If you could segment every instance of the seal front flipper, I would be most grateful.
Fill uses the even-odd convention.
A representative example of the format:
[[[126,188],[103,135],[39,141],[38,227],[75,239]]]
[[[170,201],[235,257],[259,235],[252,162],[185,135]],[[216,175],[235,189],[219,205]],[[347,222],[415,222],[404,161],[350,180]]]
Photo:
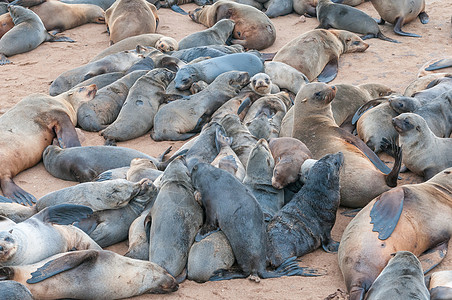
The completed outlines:
[[[179,6],[175,4],[176,5],[172,5],[171,8],[174,11],[183,15],[188,15],[188,13],[180,7]]]
[[[442,59],[430,65],[426,68],[424,69],[427,71],[432,71],[444,68],[447,68],[452,66],[452,59]]]
[[[335,241],[330,237],[329,239],[322,243],[322,248],[323,248],[325,252],[330,253],[337,253],[338,251],[339,246],[339,242]]]
[[[321,72],[317,77],[318,82],[323,82],[327,83],[331,81],[336,78],[338,71],[338,57],[331,59]]]
[[[5,56],[6,55],[0,53],[0,65],[11,64],[13,63]]]
[[[51,206],[42,210],[33,217],[37,218],[45,222],[53,223],[61,225],[69,225],[81,220],[87,217],[93,213],[93,210],[87,206],[70,204],[60,204],[58,205]]]
[[[357,110],[352,119],[352,125],[355,125],[358,120],[366,111],[383,103],[389,100],[386,98],[379,98],[367,102],[364,104]]]
[[[76,227],[77,227],[89,235],[95,230],[100,223],[99,218],[98,220],[98,215],[94,213],[94,214],[87,216],[89,217],[84,218],[79,221],[74,223],[73,225]]]
[[[50,261],[45,264],[41,267],[36,270],[35,272],[31,273],[32,277],[25,282],[32,284],[41,282],[53,276],[58,274],[72,269],[77,267],[83,263],[92,262],[96,260],[99,254],[99,252],[95,250],[88,250],[84,251],[69,252],[65,255]]]
[[[401,27],[402,27],[404,19],[403,17],[398,17],[394,26],[394,31],[395,33],[403,36],[416,37],[420,37],[422,36],[413,33],[409,33],[402,31]]]
[[[371,222],[369,223],[374,224],[372,231],[374,232],[378,232],[379,234],[378,238],[381,240],[385,240],[389,238],[394,230],[398,222],[401,215],[403,209],[403,205],[405,194],[403,187],[399,187],[386,192],[379,196],[379,197],[374,204],[370,212]]]
[[[77,133],[73,124],[69,116],[65,113],[61,113],[58,117],[57,121],[53,128],[57,138],[60,147],[64,149],[64,148],[77,147],[81,146]]]
[[[15,183],[11,178],[2,178],[4,179],[0,179],[0,185],[4,196],[11,199],[17,203],[27,206],[28,205],[32,206],[36,202],[36,198],[32,195],[28,193],[18,186]]]
[[[428,250],[423,253],[419,256],[419,259],[421,263],[424,274],[425,274],[434,268],[439,264],[442,262],[448,251],[448,244],[449,240],[443,242],[435,247]]]

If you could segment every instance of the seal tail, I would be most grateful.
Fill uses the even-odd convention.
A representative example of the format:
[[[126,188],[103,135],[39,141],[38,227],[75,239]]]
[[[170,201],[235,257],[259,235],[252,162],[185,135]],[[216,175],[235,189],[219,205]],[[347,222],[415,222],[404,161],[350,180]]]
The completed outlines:
[[[390,38],[386,36],[381,32],[380,31],[377,35],[377,39],[378,37],[379,39],[395,43],[402,43],[398,41]]]
[[[385,178],[386,184],[390,187],[396,187],[399,176],[398,177],[401,168],[402,160],[402,149],[394,142],[390,144],[392,144],[392,151],[394,155],[395,159],[394,165],[390,173],[386,175],[385,174]]]

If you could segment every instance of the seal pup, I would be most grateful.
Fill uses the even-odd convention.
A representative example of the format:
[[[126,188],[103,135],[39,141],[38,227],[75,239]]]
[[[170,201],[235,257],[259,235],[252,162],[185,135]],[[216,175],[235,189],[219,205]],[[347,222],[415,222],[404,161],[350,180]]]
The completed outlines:
[[[218,21],[215,25],[209,28],[202,31],[193,33],[183,38],[179,42],[179,50],[195,47],[213,45],[225,45],[230,37],[234,29],[235,23],[233,20],[228,19],[224,19]]]
[[[149,259],[149,233],[151,222],[151,218],[147,218],[152,207],[153,203],[149,203],[140,215],[134,220],[130,226],[128,234],[128,249],[124,256],[129,257],[134,259],[138,259],[148,261]]]
[[[34,264],[20,266],[0,268],[0,272],[5,278],[20,282],[28,288],[36,299],[44,299],[48,298],[57,299],[67,298],[78,299],[122,299],[148,293],[166,293],[178,290],[178,285],[174,278],[161,267],[153,263],[144,261],[131,259],[107,250],[84,250],[58,254]],[[80,276],[81,272],[85,276]]]
[[[278,0],[280,1],[274,0],[270,0],[264,4],[268,6],[265,12],[265,14],[270,18],[276,18],[276,17],[285,15],[289,14],[294,11],[293,10],[293,0]]]
[[[303,34],[283,46],[276,54],[272,61],[284,62],[306,75],[309,81],[316,79],[322,82],[328,82],[332,80],[336,77],[338,69],[338,60],[340,55],[344,53],[361,52],[365,51],[369,46],[357,35],[348,31],[342,30],[336,30],[314,29]],[[312,56],[315,52],[315,57]]]
[[[277,267],[289,258],[295,256],[302,256],[313,251],[321,246],[328,252],[337,252],[338,244],[331,237],[331,231],[334,225],[336,218],[336,213],[339,206],[340,199],[339,184],[339,173],[344,161],[343,153],[339,152],[335,154],[328,154],[315,163],[310,170],[307,180],[298,193],[294,196],[292,200],[276,213],[267,225],[268,241],[268,255],[271,266]]]
[[[392,253],[399,251],[409,251],[418,257],[422,254],[426,255],[425,260],[420,256],[424,271],[428,271],[439,263],[444,257],[447,251],[447,244],[452,234],[452,230],[448,222],[445,222],[452,211],[452,167],[439,173],[426,182],[418,184],[410,184],[395,188],[382,194],[373,200],[356,215],[348,225],[343,233],[338,252],[339,265],[351,300],[363,299],[365,293],[390,260]]]
[[[4,280],[0,281],[0,296],[2,299],[17,300],[34,300],[33,296],[29,290],[22,284],[13,280]]]
[[[143,135],[153,128],[154,118],[161,104],[167,101],[169,96],[165,92],[168,85],[175,78],[175,73],[167,69],[158,68],[150,71],[138,79],[131,88],[123,105],[115,121],[102,131],[100,133],[108,143],[118,141],[126,141]]]
[[[105,13],[103,9],[96,5],[88,4],[68,4],[57,1],[46,1],[41,4],[30,8],[34,12],[37,14],[42,21],[47,31],[53,31],[53,33],[61,32],[84,24],[91,23],[105,24]]]
[[[80,104],[93,98],[96,92],[96,86],[88,86],[53,97],[43,94],[33,94],[26,97],[0,117],[0,132],[2,137],[0,141],[0,158],[2,165],[0,172],[0,183],[3,195],[19,203],[31,205],[36,199],[15,184],[12,178],[22,171],[36,165],[41,159],[43,150],[51,144],[55,136],[60,147],[69,147],[80,146],[80,142],[74,127],[77,121],[76,112]]]
[[[0,42],[0,65],[10,64],[11,62],[7,57],[30,51],[34,49],[44,42],[76,42],[68,37],[57,37],[52,35],[47,32],[39,16],[32,11],[21,6],[9,5],[8,10],[15,26],[1,37]]]
[[[82,104],[77,111],[77,122],[80,127],[86,131],[97,132],[106,128],[116,120],[131,88],[137,80],[148,72],[148,70],[137,70],[126,75],[109,85],[97,91],[96,95],[93,99]]]
[[[404,113],[392,119],[392,123],[395,129],[399,134],[399,142],[404,154],[402,161],[407,168],[414,173],[424,177],[426,181],[441,171],[452,166],[452,153],[450,150],[452,146],[452,138],[439,138],[429,128],[426,121],[419,115],[412,113]]]
[[[156,32],[159,22],[159,18],[157,13],[157,9],[153,4],[143,0],[116,0],[110,8],[105,11],[105,20],[110,36],[110,45],[111,45],[128,37],[143,34]]]
[[[293,0],[293,9],[297,14],[315,17],[316,15],[316,8],[318,1],[319,0]]]
[[[142,34],[134,36],[128,37],[110,46],[103,50],[93,58],[90,62],[92,62],[103,58],[109,55],[124,51],[136,49],[138,45],[145,47],[153,47],[163,52],[167,52],[174,51],[178,50],[178,42],[174,39],[170,37],[160,34],[154,33],[149,33],[147,34]]]
[[[272,46],[276,38],[276,30],[270,19],[261,11],[251,6],[224,0],[216,1],[213,5],[208,5],[189,12],[190,18],[194,21],[202,24],[207,27],[211,27],[222,19],[232,19],[235,23],[233,34],[232,44],[238,44],[243,46],[247,49],[260,50]]]
[[[150,160],[141,158],[136,158],[131,161],[130,166],[126,173],[126,178],[128,181],[137,182],[141,181],[143,179],[149,179],[153,181],[162,174],[162,171],[158,170],[157,166]]]
[[[396,161],[392,170],[390,169],[360,139],[337,126],[332,115],[330,102],[335,98],[336,88],[322,83],[311,83],[304,86],[297,95],[294,108],[294,122],[292,136],[300,140],[307,145],[312,153],[314,159],[318,159],[327,154],[340,151],[344,154],[345,162],[340,175],[341,195],[341,205],[352,207],[363,207],[375,197],[397,185],[397,180],[402,158],[399,148],[397,152]]]
[[[284,206],[284,191],[277,189],[272,186],[272,179],[275,162],[269,148],[268,142],[264,139],[260,139],[254,146],[250,154],[246,169],[246,175],[242,183],[252,192],[260,206],[264,214],[264,220],[268,221]]]
[[[152,221],[150,229],[150,237],[149,260],[165,268],[169,273],[175,277],[181,274],[186,266],[189,251],[195,239],[196,234],[203,223],[203,217],[202,210],[199,203],[195,200],[194,191],[188,169],[184,164],[183,158],[178,158],[169,164],[162,176],[160,190],[150,213]]]
[[[175,88],[182,91],[189,89],[193,83],[202,80],[209,84],[213,82],[219,75],[231,71],[238,71],[247,72],[250,77],[258,73],[263,72],[263,63],[261,59],[255,55],[250,53],[235,53],[202,61],[197,63],[189,64],[182,67],[178,71],[174,80]]]
[[[403,25],[409,23],[418,16],[422,24],[427,24],[429,20],[429,16],[425,12],[425,0],[413,0],[415,1],[407,0],[398,1],[386,0],[371,0],[372,4],[377,11],[381,17],[380,26],[387,22],[394,24],[394,33],[404,36],[417,37],[422,37],[420,35],[405,32],[401,29]]]
[[[375,280],[367,293],[366,300],[391,299],[409,299],[430,300],[430,294],[424,282],[424,277],[421,264],[417,257],[412,253],[408,251],[398,251],[389,261],[387,265]]]
[[[241,272],[227,271],[225,273],[214,276],[209,280],[221,280],[237,278],[248,278],[257,281],[261,278],[271,278],[284,276],[289,274],[287,269],[279,269],[272,271],[266,271],[267,258],[266,260],[267,239],[263,212],[255,197],[236,177],[226,171],[214,167],[209,164],[201,163],[194,166],[191,175],[194,188],[199,193],[206,216],[205,222],[195,240],[199,241],[214,231],[220,229],[228,239]],[[313,276],[318,275],[316,270],[301,268],[297,266],[293,266],[298,272],[292,271],[290,275],[308,275]]]
[[[251,77],[250,82],[250,88],[257,94],[261,96],[264,96],[270,94],[275,94],[279,92],[280,92],[279,88],[278,86],[273,84],[271,79],[269,75],[265,73],[258,73]]]
[[[387,41],[398,43],[400,42],[383,35],[376,21],[368,15],[362,11],[353,7],[343,4],[337,4],[330,1],[332,0],[319,0],[316,10],[318,20],[321,24],[316,28],[321,28],[326,29],[333,28],[345,30],[365,35],[361,37],[363,40],[371,38],[378,38]],[[349,21],[353,19],[353,23]]]
[[[91,181],[102,172],[113,169],[128,166],[134,158],[145,158],[152,161],[156,165],[159,170],[164,170],[169,163],[178,155],[183,153],[173,155],[168,161],[163,162],[161,157],[157,159],[148,155],[133,149],[122,147],[100,146],[94,146],[76,147],[65,149],[55,146],[48,146],[43,152],[42,157],[44,165],[47,171],[55,177],[65,180],[84,182]]]
[[[227,101],[238,94],[243,87],[249,82],[250,77],[247,72],[229,71],[220,75],[205,89],[198,93],[191,96],[189,100],[178,100],[171,102],[159,109],[154,118],[154,129],[151,135],[154,141],[167,140],[185,140],[195,135],[218,108]]]
[[[85,206],[64,204],[47,208],[30,218],[9,228],[7,231],[0,232],[0,263],[4,266],[9,266],[31,264],[35,263],[56,254],[69,251],[74,248],[79,250],[92,249],[101,250],[101,248],[83,231],[69,224],[71,224],[87,216],[92,213],[91,209]]]
[[[150,50],[138,45],[134,51],[124,51],[109,55],[101,59],[67,71],[59,75],[52,83],[49,89],[49,93],[51,96],[55,96],[71,89],[71,88],[85,80],[101,74],[116,72],[124,72],[131,68],[134,64],[143,59],[150,51]]]
[[[286,186],[299,180],[300,176],[300,169],[304,161],[312,158],[312,154],[305,144],[299,140],[291,137],[282,137],[280,138],[273,138],[269,140],[269,149],[275,161],[275,164],[272,177],[272,185],[274,188],[281,189],[286,187]]]
[[[0,15],[0,38],[7,32],[14,27],[14,24],[10,14],[6,13],[2,15]],[[7,3],[0,3],[0,10],[3,5],[6,7]]]
[[[272,83],[276,84],[280,88],[285,88],[296,95],[301,87],[309,82],[308,78],[302,73],[293,67],[289,65],[282,62],[273,61],[269,61],[264,63],[264,72],[270,76]]]

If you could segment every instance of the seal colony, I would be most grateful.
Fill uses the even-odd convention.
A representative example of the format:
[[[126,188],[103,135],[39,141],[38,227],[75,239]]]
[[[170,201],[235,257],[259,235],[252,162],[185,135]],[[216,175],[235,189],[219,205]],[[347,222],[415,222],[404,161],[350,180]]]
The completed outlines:
[[[305,101],[306,89],[311,86],[306,80],[306,76],[298,71],[293,71],[280,62],[272,66],[281,70],[273,73],[275,76],[262,75],[262,72],[252,79],[248,87],[237,86],[236,91],[230,95],[231,99],[227,100],[215,111],[204,111],[204,103],[192,106],[195,112],[204,112],[199,115],[197,113],[190,119],[194,127],[188,133],[195,136],[180,148],[185,149],[186,153],[184,158],[179,158],[173,162],[181,170],[182,179],[167,176],[160,177],[162,170],[167,174],[173,171],[171,165],[162,163],[163,159],[154,159],[150,157],[141,156],[142,162],[148,162],[138,167],[155,172],[137,172],[136,159],[126,159],[120,154],[113,158],[110,151],[100,151],[100,156],[92,155],[97,151],[84,151],[83,148],[93,144],[94,135],[85,132],[85,141],[79,130],[75,132],[79,135],[79,139],[84,147],[72,147],[60,151],[70,154],[65,158],[62,157],[66,155],[58,152],[46,152],[46,161],[48,162],[52,155],[57,158],[48,165],[49,171],[65,170],[67,162],[73,162],[69,149],[82,149],[80,152],[84,153],[74,165],[62,174],[67,173],[69,179],[72,175],[83,174],[82,171],[88,171],[86,178],[93,179],[99,172],[104,172],[99,179],[103,182],[114,184],[114,180],[108,180],[111,178],[122,178],[117,180],[124,180],[136,181],[143,185],[143,188],[132,192],[132,196],[125,195],[123,201],[128,204],[120,207],[103,207],[102,210],[89,216],[86,219],[75,222],[73,225],[64,225],[64,226],[75,226],[87,232],[85,233],[103,247],[110,243],[115,243],[126,238],[127,228],[132,224],[132,219],[136,217],[142,218],[135,222],[133,231],[139,231],[140,240],[134,232],[129,238],[131,247],[136,247],[132,242],[141,243],[140,250],[148,248],[140,252],[140,258],[149,261],[150,245],[154,254],[151,260],[157,263],[171,274],[157,272],[151,276],[168,281],[168,285],[149,289],[143,285],[142,288],[146,291],[169,292],[176,289],[175,280],[172,275],[177,276],[177,281],[182,282],[186,277],[198,281],[245,277],[251,275],[251,278],[258,282],[261,279],[286,274],[320,275],[325,274],[321,269],[322,265],[311,259],[317,255],[309,255],[302,257],[303,261],[301,265],[307,264],[316,270],[302,269],[295,265],[293,258],[289,256],[305,254],[305,251],[296,251],[288,255],[284,254],[284,248],[270,247],[262,242],[261,219],[249,211],[259,211],[258,206],[264,214],[263,222],[271,221],[271,217],[278,216],[277,229],[272,232],[273,240],[283,240],[288,244],[292,241],[303,239],[312,245],[307,245],[308,251],[322,244],[327,251],[334,252],[337,245],[334,241],[339,241],[341,235],[334,228],[331,235],[331,228],[334,225],[337,203],[339,203],[339,181],[342,180],[342,172],[332,172],[332,167],[318,172],[318,164],[326,163],[319,155],[315,144],[326,136],[318,136],[317,142],[306,142],[305,149],[301,145],[294,148],[296,153],[281,151],[287,149],[279,149],[279,153],[270,153],[272,148],[264,139],[259,139],[263,131],[270,127],[271,137],[277,138],[282,117],[291,108],[293,99],[297,108],[300,101]],[[2,269],[0,273],[6,279],[15,279],[26,285],[26,288],[31,291],[35,297],[44,297],[41,292],[47,290],[47,285],[65,286],[61,282],[73,281],[69,294],[57,293],[64,289],[55,290],[55,294],[47,294],[46,297],[60,297],[60,298],[105,297],[126,297],[139,293],[140,285],[133,285],[133,288],[139,287],[130,293],[126,293],[126,289],[120,281],[117,288],[108,291],[96,287],[96,279],[88,283],[74,280],[71,274],[75,274],[81,270],[80,268],[69,265],[61,267],[61,261],[79,264],[82,269],[93,270],[93,278],[101,272],[110,271],[109,274],[116,275],[117,274],[110,268],[123,269],[121,262],[137,266],[141,263],[122,260],[116,255],[106,256],[107,265],[101,262],[104,259],[96,260],[95,254],[83,255],[81,259],[75,255],[66,257],[67,253],[60,253],[64,258],[60,260],[51,256],[31,266],[32,269],[28,269],[29,265],[13,266]],[[148,132],[152,121],[146,120],[147,125],[142,130],[134,130],[132,127],[135,121],[141,121],[147,117],[145,110],[140,110],[148,97],[157,104],[152,106],[151,114],[157,113],[166,107],[171,107],[171,103],[189,103],[205,91],[214,89],[215,93],[221,92],[217,85],[212,85],[215,80],[221,76],[204,77],[210,80],[213,79],[212,84],[204,81],[204,80],[193,82],[189,89],[175,89],[171,77],[180,72],[175,68],[170,71],[161,68],[160,62],[172,56],[171,50],[165,54],[151,50],[149,55],[136,63],[139,65],[148,64],[149,68],[155,68],[142,74],[151,72],[150,74],[167,74],[168,83],[164,87],[159,84],[159,90],[152,88],[152,96],[142,82],[130,88],[131,92],[128,104],[133,103],[138,112],[143,113],[142,118],[133,113],[124,112],[116,124],[118,130],[124,128],[128,136],[131,133],[144,136],[130,144],[141,143],[145,153],[155,153],[155,144],[150,140]],[[196,182],[193,179],[213,181],[207,174],[207,179],[203,178],[205,172],[197,172],[204,164],[216,169],[213,170],[227,172],[236,178],[234,184],[233,197],[238,199],[247,199],[247,206],[234,208],[241,208],[228,218],[228,214],[232,213],[222,209],[224,207],[216,206],[218,226],[226,232],[213,232],[203,240],[193,243],[190,250],[191,239],[204,221],[198,216],[191,223],[188,210],[179,210],[181,206],[176,203],[171,204],[174,209],[166,209],[164,201],[155,202],[156,196],[162,198],[166,195],[172,195],[172,192],[183,186],[190,199],[190,206],[210,210],[210,213],[213,209],[203,207],[199,204],[215,202],[217,195],[211,193],[223,191],[224,187],[220,185],[214,191],[206,191],[200,185],[198,190],[189,188]],[[7,218],[10,217],[18,222],[22,215],[26,217],[36,212],[32,208],[24,214],[15,205],[7,203],[8,199],[0,198],[1,205],[10,205],[10,208],[2,211],[1,227],[8,231],[9,226],[18,226],[30,221],[23,221],[16,225],[13,225]],[[359,67],[356,58],[373,56],[377,51],[373,47],[382,42],[377,40],[371,40],[370,48],[373,52],[364,54],[349,54],[343,63],[338,64],[340,70],[345,67],[349,69],[356,69],[361,75],[369,71]],[[313,198],[310,195],[320,189],[332,198],[322,197],[326,205],[319,209],[313,206],[309,213],[303,208],[302,213],[298,213],[297,207],[301,200]],[[379,91],[376,94],[369,91],[369,95],[363,93],[354,93],[350,86],[346,92],[356,99],[349,99],[355,104],[384,96]],[[216,55],[228,47],[208,47],[209,52],[197,52],[198,50],[192,48],[183,51],[197,58],[195,64],[206,60],[203,54],[215,52]],[[30,188],[30,184],[35,184],[37,179],[23,179],[26,173],[14,180],[20,185],[39,196],[42,187]],[[274,175],[274,165],[278,166],[277,174],[284,176],[274,182],[280,181],[284,187],[278,190],[272,185],[272,175]],[[360,186],[365,179],[365,176],[350,180],[354,185],[340,185],[345,191]],[[356,140],[348,139],[342,134],[340,143],[343,143],[348,152],[356,146],[351,144]],[[319,280],[330,280],[331,277],[333,287],[340,287],[342,283],[334,281],[334,272],[329,269],[329,273]],[[293,122],[296,127],[295,136],[301,136],[299,114],[294,114]],[[292,159],[291,155],[312,153],[299,161],[297,156],[296,164],[284,164]],[[353,169],[355,162],[351,163],[347,152],[343,168],[350,172],[350,167]],[[30,279],[28,283],[18,277],[11,276],[11,272],[19,273],[25,268],[26,280]],[[437,157],[444,157],[443,153],[447,154],[447,147],[431,147],[438,151]],[[400,158],[396,149],[382,145],[385,151],[397,156],[399,162]],[[90,287],[90,289],[103,295],[82,293],[80,286]],[[240,209],[243,209],[251,227],[241,226],[243,217]],[[181,293],[191,293],[190,284],[181,284]],[[350,111],[345,111],[338,122],[346,124],[345,119],[350,117]],[[411,153],[407,151],[406,160],[402,154],[402,161],[408,162],[407,159],[415,157],[416,149]],[[339,92],[343,87],[337,80],[331,89]],[[433,104],[423,106],[422,117],[428,117],[430,114],[426,112],[427,107],[433,108]],[[423,286],[418,284],[423,282],[420,280],[419,267],[416,270],[416,286],[419,287]],[[390,272],[397,274],[397,264],[388,265]],[[69,202],[73,191],[65,191],[67,198],[57,197]],[[430,255],[444,256],[444,247]],[[441,112],[447,112],[446,101],[441,101]],[[439,189],[445,193],[445,199],[451,198],[447,193],[447,185]],[[80,189],[92,195],[85,185],[76,185]],[[432,90],[434,83],[426,83],[423,89]],[[271,258],[273,253],[279,256],[282,253],[282,258],[277,261]],[[378,294],[378,279],[371,290]],[[106,167],[98,170],[89,170],[92,165]],[[318,228],[315,221],[326,220],[318,224],[325,224],[324,228]],[[372,216],[381,217],[383,214],[376,209]],[[292,230],[290,236],[283,233],[285,227]],[[27,65],[7,66],[8,71],[12,67],[27,68]],[[311,284],[304,285],[305,281],[300,279],[304,288],[310,290]],[[159,12],[160,20],[163,21],[165,14],[160,14],[166,11],[162,9]],[[206,248],[212,245],[219,248],[217,252]],[[379,79],[372,83],[368,83],[364,75],[361,79],[369,84],[378,84]],[[431,258],[425,260],[419,257],[422,264],[426,261],[437,262]],[[123,159],[127,163],[115,165],[113,163]],[[341,101],[341,98],[336,94],[332,102]],[[24,293],[20,286],[14,287],[18,293]],[[176,60],[173,61],[179,68],[184,64]],[[407,263],[416,267],[415,260],[411,259]],[[384,163],[392,160],[386,156],[382,156]],[[165,258],[165,252],[171,253],[171,260]],[[169,219],[176,214],[177,224]],[[115,221],[115,217],[124,216],[121,222]],[[165,129],[165,122],[159,125],[160,131]],[[400,284],[390,279],[388,280],[396,287]],[[158,230],[159,224],[169,231]],[[295,97],[289,92],[299,93],[300,97]],[[340,130],[332,123],[329,124],[336,131]],[[336,254],[326,254],[335,260]],[[183,142],[173,144],[177,149]],[[407,187],[398,182],[398,186],[403,189]],[[327,102],[320,94],[319,101]],[[249,192],[242,192],[244,184]],[[308,102],[316,95],[306,97]],[[399,37],[402,43],[407,41],[403,37]],[[269,93],[278,93],[278,88],[284,91],[274,95]],[[58,149],[57,144],[48,149]],[[181,216],[186,211],[188,219]],[[179,237],[189,236],[189,241]],[[140,278],[140,275],[130,277],[130,279]],[[190,111],[183,118],[190,118]],[[387,28],[380,27],[388,35]],[[311,159],[313,153],[318,162]],[[228,224],[227,221],[236,221],[235,224]],[[283,145],[283,148],[290,147],[291,144]],[[130,145],[129,143],[121,144],[121,147]],[[77,170],[77,174],[72,174],[71,170]],[[381,227],[381,221],[374,221]],[[272,243],[282,247],[280,242]],[[223,80],[222,84],[227,85],[227,80]],[[337,115],[334,115],[334,107],[333,107],[333,116],[337,120]],[[438,198],[440,193],[432,193]],[[353,64],[349,66],[346,65],[352,60]],[[426,120],[427,126],[430,126],[430,121]],[[203,290],[205,286],[208,288],[209,284],[201,286]],[[396,87],[394,90],[400,92],[399,87]],[[403,200],[410,199],[408,194]],[[413,255],[420,256],[415,250]],[[273,293],[275,289],[269,290],[268,293]],[[257,71],[266,71],[266,67]],[[128,69],[117,73],[126,73]],[[196,136],[197,131],[201,131],[199,136]],[[256,203],[249,199],[256,198]],[[283,210],[278,213],[279,208],[283,207]],[[335,161],[340,165],[342,160]],[[149,189],[155,192],[148,194]],[[241,107],[242,103],[250,103]],[[392,126],[391,119],[389,119],[389,125]],[[55,275],[47,275],[56,271]],[[371,286],[371,278],[367,286]],[[195,245],[203,246],[196,249]],[[291,70],[290,73],[285,73],[286,70]],[[408,142],[405,146],[411,148]],[[115,147],[103,147],[106,148],[115,149]],[[40,182],[46,182],[39,177]],[[204,232],[199,232],[202,238]],[[293,82],[287,78],[294,78]],[[289,130],[292,137],[293,130]],[[227,178],[221,174],[220,178]],[[227,190],[223,194],[232,192]],[[163,225],[165,221],[170,225]],[[397,46],[390,44],[387,47]],[[430,177],[431,170],[426,178]],[[207,210],[205,215],[210,216]],[[107,293],[116,293],[116,296]],[[132,50],[136,45],[126,51]],[[73,178],[79,180],[83,177]],[[418,290],[426,291],[420,287]],[[385,58],[383,53],[378,53]],[[380,64],[385,64],[385,59]],[[102,238],[107,234],[107,239]],[[388,141],[390,145],[394,141]],[[156,170],[157,164],[160,170]],[[389,189],[388,193],[395,189]],[[273,266],[267,267],[267,263]],[[317,279],[311,279],[316,283]],[[225,283],[226,286],[233,283]],[[102,26],[102,25],[91,25],[91,26]],[[87,61],[93,57],[86,58]],[[403,149],[403,138],[401,140]],[[100,188],[95,190],[101,192]],[[301,226],[290,226],[296,224]],[[376,123],[381,120],[374,120]],[[334,193],[327,193],[334,190]],[[186,235],[185,230],[190,234]],[[440,137],[440,138],[450,138],[450,137]],[[303,222],[297,220],[307,220]],[[139,274],[144,275],[143,271]],[[376,101],[385,101],[382,99]],[[102,140],[96,142],[102,143]],[[396,178],[396,174],[392,178]]]

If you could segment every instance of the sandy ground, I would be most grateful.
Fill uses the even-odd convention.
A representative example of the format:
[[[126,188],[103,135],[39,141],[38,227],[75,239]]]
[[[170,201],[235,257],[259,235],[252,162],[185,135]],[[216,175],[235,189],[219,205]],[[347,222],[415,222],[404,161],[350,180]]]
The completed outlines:
[[[381,26],[382,33],[403,43],[396,44],[376,39],[367,40],[370,46],[365,53],[345,54],[339,59],[339,74],[332,84],[345,83],[351,84],[374,83],[385,84],[401,94],[410,82],[415,79],[418,70],[427,60],[452,55],[451,22],[452,2],[441,0],[426,0],[427,4],[426,10],[430,17],[430,22],[423,26],[418,19],[403,27],[405,31],[420,34],[422,38],[397,37],[392,31],[392,24]],[[24,97],[33,93],[47,93],[51,82],[61,73],[86,63],[102,50],[108,46],[108,38],[105,25],[89,24],[62,33],[77,41],[76,43],[45,43],[31,52],[11,57],[12,65],[1,66],[0,97],[0,115]],[[200,284],[190,281],[183,282],[177,292],[167,295],[155,295],[136,297],[140,299],[162,298],[167,299],[236,299],[240,298],[255,299],[323,299],[339,289],[346,290],[338,265],[336,254],[329,254],[320,249],[303,257],[300,265],[326,269],[329,275],[313,278],[297,277],[263,280],[258,284],[245,280],[237,280]],[[41,163],[36,166],[19,174],[15,179],[16,183],[39,198],[47,193],[76,184],[54,178],[48,174]],[[278,32],[275,44],[263,52],[275,52],[288,42],[301,34],[318,26],[318,20],[307,18],[305,22],[295,14],[272,19]],[[160,22],[158,32],[175,38],[179,40],[188,34],[205,29],[203,25],[192,22],[188,16],[184,16],[162,8],[159,12]],[[182,142],[154,142],[146,135],[134,140],[117,145],[130,147],[155,156],[162,152],[170,145],[179,148]],[[333,238],[340,240],[343,231],[350,219],[339,214],[333,232]],[[84,145],[103,145],[103,138],[95,133],[85,133]],[[369,2],[358,7],[377,19],[378,14]],[[436,270],[452,269],[452,256],[448,255],[443,262]],[[113,250],[123,254],[126,250],[126,243],[113,246]],[[412,183],[420,181],[415,176],[403,175],[405,183]],[[197,6],[190,4],[182,6],[187,11]],[[391,161],[385,157],[383,161]]]

